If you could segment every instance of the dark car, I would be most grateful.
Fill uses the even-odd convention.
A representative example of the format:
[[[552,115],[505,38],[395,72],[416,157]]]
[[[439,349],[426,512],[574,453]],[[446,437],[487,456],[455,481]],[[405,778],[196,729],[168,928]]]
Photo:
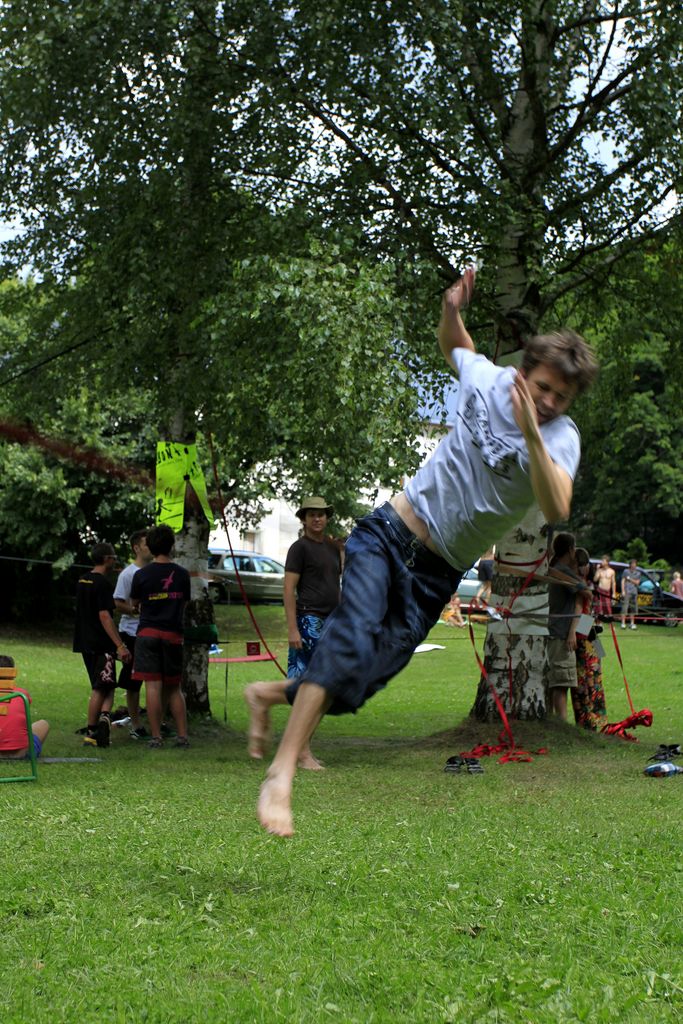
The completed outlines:
[[[662,570],[648,569],[638,566],[641,576],[638,597],[638,606],[637,615],[640,622],[665,625],[671,627],[678,626],[679,619],[683,617],[683,600],[672,593],[663,589],[661,585],[661,580],[664,574]],[[616,617],[621,614],[621,578],[629,563],[612,561],[610,565],[615,571],[618,597],[612,606]],[[591,559],[594,566],[599,564],[599,560]]]
[[[251,551],[234,551],[232,555],[228,552],[215,550],[209,553],[208,567],[210,580],[209,585],[209,595],[213,603],[236,602],[242,601],[242,595],[237,578],[238,572],[243,587],[249,601],[254,603],[263,602],[282,603],[285,569],[283,565],[270,557]]]

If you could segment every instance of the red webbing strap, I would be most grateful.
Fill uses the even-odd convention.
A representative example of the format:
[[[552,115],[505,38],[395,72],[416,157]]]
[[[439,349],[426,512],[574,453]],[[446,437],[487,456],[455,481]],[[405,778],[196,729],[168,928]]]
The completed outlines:
[[[646,727],[651,727],[653,719],[652,713],[648,708],[637,712],[633,703],[628,683],[626,677],[622,658],[613,622],[610,622],[611,632],[618,661],[621,668],[625,689],[631,712],[631,715],[619,722],[613,723],[607,723],[601,727],[601,733],[618,736],[624,740],[637,742],[637,738],[626,731],[639,725]]]
[[[625,673],[622,657],[618,643],[613,621],[610,624],[610,626],[613,640],[619,664],[621,669],[627,697],[632,715],[635,714],[635,707],[633,703]]]
[[[242,599],[248,611],[251,621],[260,640],[263,644],[268,654],[282,675],[286,677],[287,673],[282,667],[270,649],[263,635],[252,610],[251,605],[245,592],[237,566],[225,516],[223,499],[218,476],[217,467],[211,432],[207,432],[207,438],[211,456],[214,479],[220,504],[220,517],[227,539]]]

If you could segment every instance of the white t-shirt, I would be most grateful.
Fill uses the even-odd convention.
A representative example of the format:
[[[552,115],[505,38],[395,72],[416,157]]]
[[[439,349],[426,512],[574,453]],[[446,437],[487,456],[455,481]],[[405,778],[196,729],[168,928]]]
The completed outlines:
[[[131,563],[123,569],[119,575],[114,592],[114,599],[129,602],[133,577],[140,568],[135,563]],[[122,614],[119,624],[119,631],[134,636],[137,634],[139,621],[139,617],[125,614]]]
[[[457,569],[464,571],[492,544],[522,519],[534,500],[526,442],[514,419],[511,390],[517,370],[495,366],[485,357],[466,349],[454,349],[452,355],[460,380],[454,426],[442,440],[431,458],[406,485],[405,492],[414,512],[426,522],[432,539],[440,554]],[[561,416],[539,427],[542,437],[551,459],[574,478],[580,460],[580,436],[570,417]]]

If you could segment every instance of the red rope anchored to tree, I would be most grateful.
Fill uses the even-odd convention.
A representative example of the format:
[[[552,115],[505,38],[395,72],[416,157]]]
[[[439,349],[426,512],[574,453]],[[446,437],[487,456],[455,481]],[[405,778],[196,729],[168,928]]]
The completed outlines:
[[[462,757],[479,757],[500,754],[499,763],[520,762],[531,762],[533,758],[531,753],[517,746],[508,717],[502,703],[477,650],[474,635],[471,618],[468,613],[468,628],[473,649],[481,674],[487,683],[503,726],[496,745],[479,744],[470,751],[460,753]],[[531,568],[518,590],[513,592],[508,606],[495,606],[495,612],[504,619],[508,632],[508,659],[509,701],[512,708],[513,690],[513,675],[511,649],[511,631],[509,621],[512,616],[512,608],[515,602],[528,586],[536,574],[536,570],[546,557],[545,551],[536,561],[528,563],[520,563]],[[547,748],[540,748],[533,753],[539,755],[548,753]]]
[[[229,534],[227,521],[225,515],[223,499],[218,476],[217,466],[211,433],[206,433],[211,456],[214,479],[220,505],[219,510],[222,524],[226,535],[241,596],[250,617],[254,629],[265,648],[268,658],[257,656],[250,656],[255,660],[272,660],[281,674],[286,677],[287,673],[270,649],[268,644],[253,613],[252,608],[241,580]]]

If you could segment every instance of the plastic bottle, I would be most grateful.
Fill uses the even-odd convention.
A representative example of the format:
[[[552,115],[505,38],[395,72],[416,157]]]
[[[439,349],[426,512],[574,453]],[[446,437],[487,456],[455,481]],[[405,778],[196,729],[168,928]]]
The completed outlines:
[[[683,767],[677,766],[670,762],[660,762],[647,766],[644,770],[645,775],[656,777],[672,776],[676,774],[683,773]]]

